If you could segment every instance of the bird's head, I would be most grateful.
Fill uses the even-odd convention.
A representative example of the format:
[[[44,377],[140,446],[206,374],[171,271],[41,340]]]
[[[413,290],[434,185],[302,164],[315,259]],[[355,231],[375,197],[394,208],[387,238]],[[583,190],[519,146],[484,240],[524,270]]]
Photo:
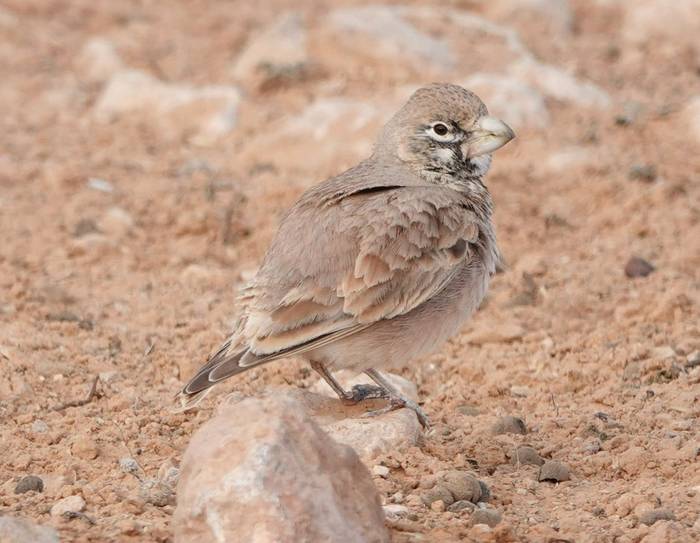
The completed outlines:
[[[386,125],[377,144],[377,152],[391,155],[417,170],[421,176],[440,182],[449,182],[452,178],[481,177],[487,172],[491,161],[491,153],[509,142],[515,135],[511,128],[499,119],[488,115],[488,109],[476,94],[459,86],[451,84],[433,84],[416,91],[407,102]]]

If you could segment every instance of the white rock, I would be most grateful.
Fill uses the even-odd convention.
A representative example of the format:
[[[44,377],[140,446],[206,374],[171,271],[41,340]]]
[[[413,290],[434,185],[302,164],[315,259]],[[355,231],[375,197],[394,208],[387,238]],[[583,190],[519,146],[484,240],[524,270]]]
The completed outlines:
[[[185,84],[165,83],[142,71],[136,70],[125,70],[116,73],[111,77],[97,101],[94,110],[98,120],[109,121],[127,115],[135,115],[135,119],[141,119],[144,114],[151,115],[164,122],[166,127],[181,135],[195,131],[195,137],[206,143],[229,132],[235,127],[240,96],[239,90],[231,86],[208,86],[196,87]]]
[[[98,222],[98,229],[109,236],[120,238],[126,235],[134,227],[134,221],[131,215],[127,211],[120,207],[115,206],[108,209]]]
[[[81,76],[91,82],[103,82],[110,78],[113,74],[123,69],[124,66],[112,42],[107,39],[99,37],[95,37],[88,40],[84,45],[77,57],[75,63],[76,69]]]
[[[78,495],[73,495],[64,498],[56,502],[51,508],[50,513],[52,517],[59,517],[66,513],[73,512],[82,512],[85,508],[86,504],[83,498]]]
[[[569,147],[551,153],[544,162],[545,169],[552,172],[557,172],[571,171],[584,166],[594,164],[593,152],[589,148],[581,147]]]
[[[59,539],[55,530],[50,527],[37,525],[26,519],[8,516],[0,516],[0,542],[5,543],[59,543]]]
[[[373,466],[372,471],[373,474],[382,478],[387,478],[391,470],[387,467],[382,465],[377,465]]]
[[[549,97],[587,107],[607,108],[612,103],[608,94],[595,84],[585,81],[580,81],[570,74],[557,67],[539,62],[531,58],[525,58],[512,64],[509,70],[511,75],[536,88]]]
[[[94,190],[100,191],[101,192],[110,193],[114,192],[114,187],[109,181],[99,178],[89,178],[87,184],[88,187]]]
[[[539,91],[515,78],[498,74],[484,73],[477,73],[461,83],[464,87],[476,93],[488,106],[490,113],[499,117],[512,127],[516,129],[526,126],[541,128],[549,126],[549,114],[544,98]]]
[[[295,68],[308,62],[307,45],[307,33],[302,16],[297,12],[290,12],[282,15],[270,26],[254,34],[254,38],[248,42],[236,61],[233,70],[234,77],[244,80],[254,77],[262,67],[270,67],[278,70]]]
[[[209,541],[272,543],[283,541],[366,542],[389,542],[389,538],[378,496],[368,471],[353,451],[329,438],[310,417],[303,404],[290,395],[276,394],[263,399],[247,399],[230,406],[203,426],[193,437],[183,457],[178,485],[178,503],[172,523],[177,543]]]
[[[42,421],[44,420],[36,419],[32,424],[32,432],[37,433],[44,433],[48,432],[49,428],[46,422]]]
[[[397,504],[388,504],[383,506],[384,513],[387,519],[394,520],[404,518],[408,516],[410,512],[409,508],[403,505]]]
[[[339,32],[338,39],[346,42],[348,46],[357,46],[366,47],[367,39],[371,41],[370,51],[376,56],[395,59],[406,59],[418,65],[429,64],[451,69],[457,62],[448,44],[421,31],[403,17],[401,8],[383,5],[360,6],[333,10],[328,19],[328,24]]]

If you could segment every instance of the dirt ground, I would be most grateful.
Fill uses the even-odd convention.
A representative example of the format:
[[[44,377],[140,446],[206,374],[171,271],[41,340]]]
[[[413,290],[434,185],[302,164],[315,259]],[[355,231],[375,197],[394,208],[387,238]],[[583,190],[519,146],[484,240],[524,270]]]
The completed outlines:
[[[172,541],[169,525],[174,506],[143,503],[137,479],[120,468],[119,459],[134,456],[149,476],[178,461],[192,433],[210,417],[218,399],[234,390],[250,395],[270,386],[310,386],[317,380],[300,362],[285,361],[249,372],[225,385],[193,413],[172,413],[173,394],[228,332],[236,287],[255,270],[282,213],[305,188],[349,166],[366,154],[381,123],[416,86],[438,79],[462,82],[475,72],[498,72],[512,52],[479,39],[457,43],[454,63],[403,62],[412,52],[337,43],[325,15],[347,2],[70,1],[6,0],[0,2],[0,473],[0,514],[22,516],[56,527],[64,541]],[[689,106],[700,90],[700,55],[682,25],[673,36],[642,44],[625,33],[626,10],[617,1],[567,2],[572,20],[561,28],[548,16],[515,16],[501,3],[454,1],[413,3],[415,7],[470,11],[517,31],[534,57],[598,86],[611,99],[608,108],[545,95],[548,120],[520,123],[517,139],[497,153],[487,182],[496,203],[495,221],[508,268],[494,279],[489,297],[475,318],[439,353],[402,373],[419,385],[420,399],[435,428],[422,447],[399,451],[380,461],[393,466],[390,478],[375,480],[385,503],[407,503],[413,516],[391,528],[395,541],[696,541],[700,539],[700,138],[700,107]],[[161,123],[158,110],[99,117],[110,60],[85,60],[84,45],[95,36],[111,41],[122,63],[169,84],[237,86],[241,91],[235,128],[213,136],[194,121],[202,111],[184,106]],[[311,28],[309,68],[238,79],[231,71],[240,50],[283,11],[298,8]],[[469,515],[433,510],[419,503],[420,481],[442,469],[472,468],[491,488],[491,505],[503,515],[495,528],[472,527]],[[511,463],[512,451],[523,442],[571,468],[571,480],[555,484],[537,481],[538,467]],[[56,500],[76,493],[86,500],[84,515],[69,519],[49,514]],[[506,414],[523,418],[528,433],[494,435],[493,423]],[[460,40],[447,15],[426,25],[429,36]],[[624,265],[637,255],[656,268],[647,277],[627,278]],[[15,494],[16,483],[27,474],[42,477],[45,491]],[[332,107],[347,107],[347,113],[326,126]],[[661,509],[665,518],[647,526],[645,513]],[[82,405],[90,389],[98,377],[95,395]],[[307,116],[309,104],[326,104]]]

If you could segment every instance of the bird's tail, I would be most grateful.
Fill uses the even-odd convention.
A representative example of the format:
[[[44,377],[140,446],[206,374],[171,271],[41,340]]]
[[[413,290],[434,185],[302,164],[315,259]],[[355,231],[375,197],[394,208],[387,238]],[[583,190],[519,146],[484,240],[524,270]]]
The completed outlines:
[[[267,361],[256,356],[247,349],[237,350],[233,349],[230,339],[223,345],[219,351],[209,358],[207,362],[177,394],[180,405],[177,411],[185,411],[194,407],[206,396],[217,383]]]

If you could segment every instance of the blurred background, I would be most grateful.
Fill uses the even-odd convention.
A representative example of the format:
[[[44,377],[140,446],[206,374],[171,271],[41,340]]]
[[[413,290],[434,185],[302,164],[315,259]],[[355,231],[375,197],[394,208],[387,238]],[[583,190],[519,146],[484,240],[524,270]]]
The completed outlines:
[[[15,452],[0,467],[0,507],[58,525],[65,537],[168,539],[169,508],[143,507],[124,499],[135,485],[115,464],[129,446],[149,471],[179,456],[192,431],[210,416],[214,400],[190,416],[169,413],[172,394],[225,335],[234,314],[234,289],[253,274],[284,210],[307,188],[367,157],[380,127],[417,87],[438,80],[467,86],[516,131],[518,138],[495,157],[488,183],[496,204],[495,222],[508,269],[496,278],[484,309],[444,351],[403,374],[417,383],[426,409],[442,430],[427,449],[410,452],[413,465],[428,473],[446,463],[475,458],[496,491],[506,530],[540,541],[583,522],[591,534],[631,533],[639,541],[655,528],[627,522],[635,506],[658,499],[671,504],[678,521],[660,541],[690,541],[698,529],[696,501],[682,489],[700,485],[696,458],[688,446],[698,434],[700,225],[700,4],[697,0],[576,0],[368,2],[0,0],[0,442]],[[517,477],[502,466],[509,443],[487,433],[486,417],[506,413],[521,413],[535,429],[528,441],[567,460],[585,484],[519,500]],[[308,386],[315,380],[301,364],[289,362],[250,372],[221,390],[252,393],[268,385]],[[49,519],[47,502],[80,492],[98,524]],[[461,520],[428,511],[420,532],[431,541],[457,536]],[[28,472],[44,474],[45,493],[14,495],[16,478]],[[84,398],[98,376],[97,398],[80,408],[53,409],[68,400]],[[390,502],[400,487],[384,480],[379,489]],[[608,412],[620,426],[605,426],[593,413]],[[632,496],[629,507],[614,504],[623,493]],[[601,510],[597,495],[611,492]],[[465,416],[470,405],[482,416]],[[595,454],[584,446],[598,441]]]

